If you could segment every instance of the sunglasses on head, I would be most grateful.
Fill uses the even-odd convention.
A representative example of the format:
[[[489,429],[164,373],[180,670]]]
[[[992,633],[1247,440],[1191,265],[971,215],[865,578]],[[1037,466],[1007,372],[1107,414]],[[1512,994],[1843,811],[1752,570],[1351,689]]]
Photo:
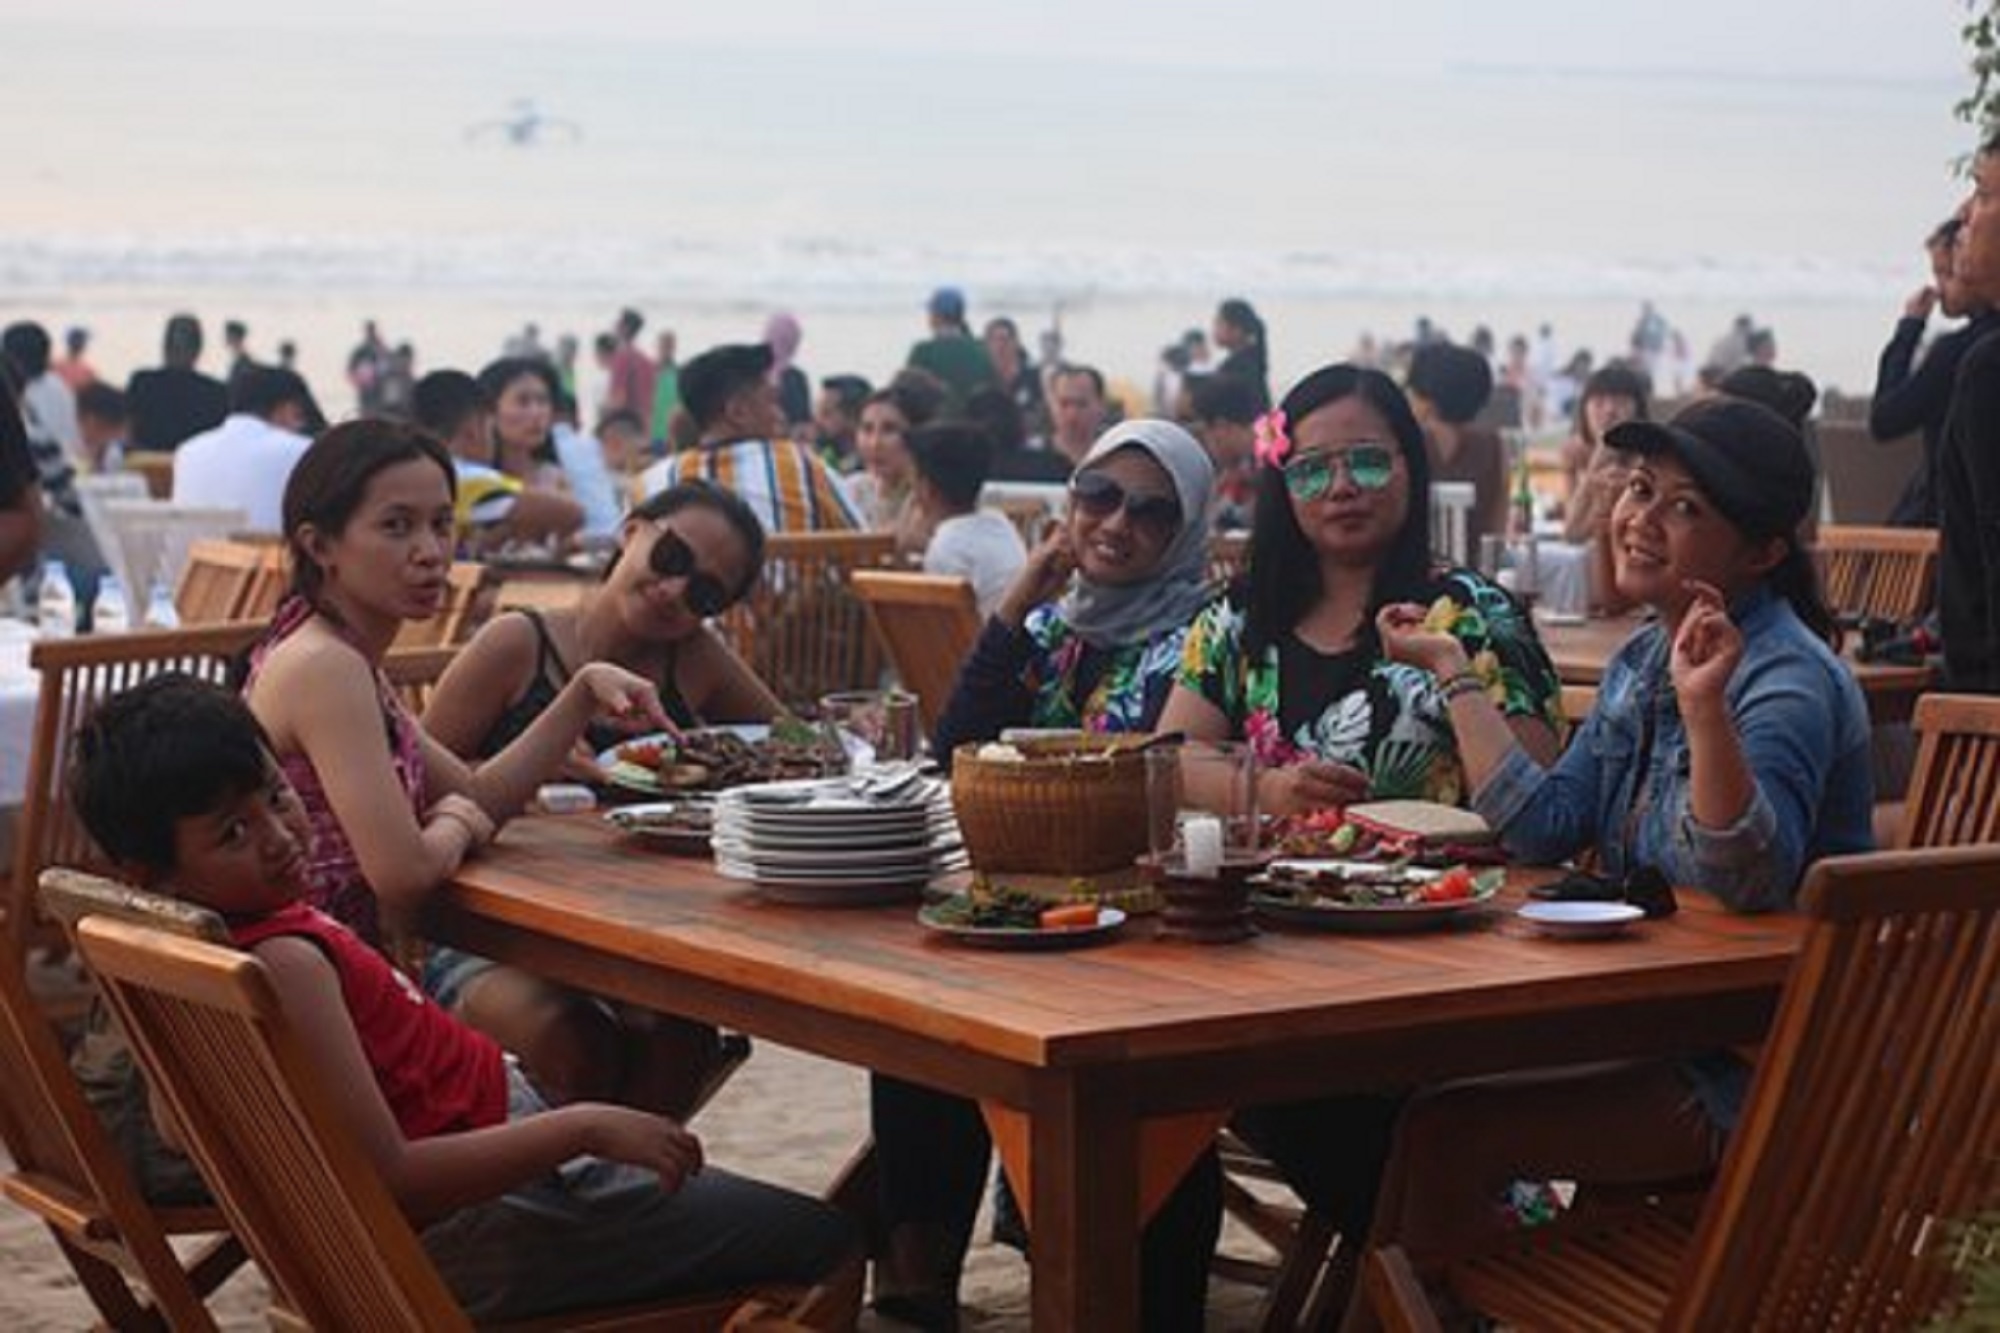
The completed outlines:
[[[679,579],[684,581],[683,601],[697,616],[708,618],[721,613],[735,600],[726,585],[714,575],[698,569],[695,553],[672,528],[662,527],[650,553],[648,564],[652,574],[664,580]]]
[[[1105,473],[1083,470],[1072,477],[1069,488],[1072,501],[1081,512],[1093,518],[1105,519],[1122,508],[1132,525],[1152,528],[1158,532],[1169,533],[1177,529],[1183,519],[1178,498],[1169,494],[1132,491]]]
[[[1338,469],[1344,467],[1355,486],[1363,491],[1375,491],[1387,486],[1393,474],[1395,455],[1390,446],[1378,443],[1361,443],[1339,451],[1316,451],[1299,454],[1284,465],[1283,473],[1288,491],[1295,498],[1309,501],[1319,498],[1331,489]]]

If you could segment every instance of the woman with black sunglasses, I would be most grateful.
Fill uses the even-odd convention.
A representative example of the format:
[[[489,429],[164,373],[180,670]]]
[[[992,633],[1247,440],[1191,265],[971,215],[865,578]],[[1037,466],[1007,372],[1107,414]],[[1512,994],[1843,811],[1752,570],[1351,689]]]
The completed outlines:
[[[1188,432],[1166,421],[1143,419],[1116,424],[1101,434],[1071,476],[1068,514],[1039,544],[989,620],[936,728],[932,747],[941,758],[963,743],[990,740],[1013,725],[1128,733],[1151,730],[1177,669],[1189,623],[1212,594],[1206,575],[1208,512],[1214,473],[1206,451]],[[885,1245],[874,1272],[877,1309],[926,1330],[957,1328],[957,1287],[989,1165],[990,1139],[976,1103],[877,1074],[871,1081],[871,1107]],[[1199,1330],[1203,1325],[1207,1264],[1219,1231],[1220,1173],[1211,1157],[1191,1172],[1146,1230],[1141,1261],[1141,1323],[1149,1330]]]
[[[690,480],[674,485],[633,510],[623,524],[618,553],[599,584],[574,608],[544,612],[523,610],[495,617],[463,648],[440,681],[424,716],[425,729],[450,750],[471,760],[500,751],[551,706],[577,671],[593,663],[613,663],[653,683],[667,717],[683,729],[711,722],[767,722],[780,708],[775,696],[705,623],[738,601],[757,582],[765,543],[757,517],[737,495],[708,481]],[[426,969],[427,989],[469,1022],[499,1039],[561,1096],[606,1098],[678,1115],[712,1058],[718,1034],[712,1027],[642,1010],[622,1008],[456,950],[434,949]],[[588,729],[569,760],[568,773],[587,780],[602,778],[593,757],[631,733],[607,726]]]
[[[735,493],[698,478],[674,485],[631,511],[622,526],[619,552],[598,585],[574,608],[545,612],[523,610],[495,617],[461,651],[441,680],[423,717],[426,729],[456,753],[474,759],[502,749],[556,697],[578,664],[611,661],[656,683],[664,709],[677,726],[768,721],[779,709],[778,699],[705,623],[747,595],[761,571],[765,538],[756,517]],[[570,772],[585,779],[602,778],[590,757],[620,739],[612,730],[587,732]]]

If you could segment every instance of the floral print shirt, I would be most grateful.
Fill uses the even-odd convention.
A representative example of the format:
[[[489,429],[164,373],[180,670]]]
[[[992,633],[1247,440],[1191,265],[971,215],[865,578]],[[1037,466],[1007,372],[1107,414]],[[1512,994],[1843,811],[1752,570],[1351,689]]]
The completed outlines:
[[[1419,798],[1460,805],[1468,795],[1447,708],[1435,679],[1426,670],[1382,658],[1370,632],[1363,646],[1332,655],[1318,653],[1290,635],[1252,660],[1244,644],[1245,613],[1225,597],[1209,605],[1188,632],[1179,681],[1225,713],[1234,735],[1250,742],[1261,764],[1276,767],[1314,758],[1351,765],[1367,774],[1375,798]],[[1526,615],[1503,590],[1469,570],[1441,571],[1425,599],[1449,598],[1458,611],[1449,631],[1459,639],[1494,701],[1508,717],[1537,717],[1561,731],[1560,682]]]

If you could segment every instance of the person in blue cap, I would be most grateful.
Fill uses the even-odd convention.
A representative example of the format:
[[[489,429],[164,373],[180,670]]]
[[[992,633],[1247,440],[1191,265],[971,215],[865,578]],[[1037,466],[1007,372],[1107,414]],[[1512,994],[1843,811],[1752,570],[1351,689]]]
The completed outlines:
[[[927,305],[931,336],[912,347],[906,365],[933,374],[947,387],[951,401],[948,405],[954,413],[962,411],[967,400],[980,389],[999,386],[999,378],[983,343],[972,335],[966,320],[966,303],[962,290],[948,286],[934,290]]]

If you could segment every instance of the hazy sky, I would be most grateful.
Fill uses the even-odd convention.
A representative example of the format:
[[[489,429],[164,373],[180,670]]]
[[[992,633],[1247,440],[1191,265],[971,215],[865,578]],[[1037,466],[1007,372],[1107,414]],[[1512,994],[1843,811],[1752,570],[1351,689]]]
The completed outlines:
[[[1090,58],[1217,65],[1430,66],[1482,63],[1590,68],[1662,69],[1820,77],[1949,78],[1962,76],[1965,64],[1958,33],[1965,16],[1963,0],[1391,0],[1256,0],[1183,6],[1152,0],[1002,0],[982,5],[940,4],[935,0],[765,0],[742,6],[698,0],[596,0],[571,8],[536,0],[357,0],[273,6],[264,0],[101,0],[89,7],[89,20],[169,25],[220,24],[267,28],[329,26],[358,31],[434,31],[465,27],[539,34],[576,30],[685,38],[707,44],[782,43],[829,49],[985,51],[1014,54],[1066,53]]]

